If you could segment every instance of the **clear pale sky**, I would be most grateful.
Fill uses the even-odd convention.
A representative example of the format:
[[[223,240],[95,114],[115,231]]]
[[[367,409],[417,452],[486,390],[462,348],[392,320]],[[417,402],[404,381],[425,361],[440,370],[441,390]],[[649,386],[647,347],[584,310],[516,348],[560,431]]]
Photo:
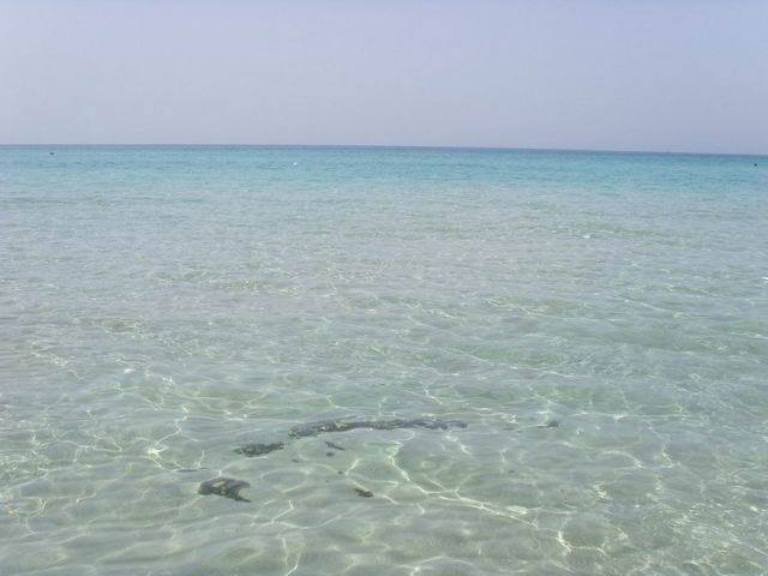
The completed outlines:
[[[0,0],[0,143],[198,143],[424,145],[768,153],[768,0],[252,0]]]

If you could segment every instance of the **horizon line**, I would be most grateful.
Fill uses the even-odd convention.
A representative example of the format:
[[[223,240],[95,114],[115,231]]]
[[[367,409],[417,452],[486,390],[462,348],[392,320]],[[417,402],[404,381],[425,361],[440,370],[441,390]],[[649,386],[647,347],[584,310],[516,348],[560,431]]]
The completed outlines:
[[[0,148],[29,148],[64,147],[145,148],[169,148],[173,147],[202,148],[223,148],[304,149],[380,149],[466,151],[548,152],[656,155],[715,156],[731,156],[768,158],[768,152],[707,152],[635,149],[609,149],[525,147],[441,145],[399,145],[377,144],[268,144],[246,143],[169,143],[26,143],[0,143]]]

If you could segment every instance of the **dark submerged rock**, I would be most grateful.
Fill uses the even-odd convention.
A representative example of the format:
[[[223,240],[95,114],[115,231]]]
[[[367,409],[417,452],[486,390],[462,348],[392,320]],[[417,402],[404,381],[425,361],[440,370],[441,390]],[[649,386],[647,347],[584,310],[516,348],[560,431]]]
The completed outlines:
[[[345,448],[334,443],[330,441],[325,441],[326,446],[335,450],[340,451],[345,451]]]
[[[267,444],[261,443],[251,443],[235,449],[234,452],[249,457],[253,457],[267,454],[274,451],[284,449],[284,442],[278,442],[276,443],[271,443]]]
[[[239,495],[241,490],[250,486],[249,482],[223,477],[219,477],[201,483],[197,493],[204,495],[218,495],[238,501],[247,502],[251,501]]]
[[[408,428],[421,428],[435,430],[446,430],[450,428],[466,428],[467,424],[457,420],[445,420],[426,418],[417,418],[415,419],[362,420],[345,421],[341,420],[327,420],[296,426],[290,429],[289,434],[292,438],[299,438],[316,436],[323,433],[342,432],[358,429],[389,430]]]
[[[357,487],[353,490],[361,497],[370,498],[374,496],[373,492]]]
[[[538,428],[558,428],[560,424],[558,420],[553,419],[548,421],[543,425],[540,425],[536,427]]]

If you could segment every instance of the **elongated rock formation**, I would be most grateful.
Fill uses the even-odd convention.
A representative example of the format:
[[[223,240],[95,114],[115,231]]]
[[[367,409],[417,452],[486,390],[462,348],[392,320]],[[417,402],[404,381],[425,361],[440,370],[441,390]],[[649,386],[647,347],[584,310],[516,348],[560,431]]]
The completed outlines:
[[[436,430],[436,429],[445,430],[451,428],[466,428],[466,423],[456,420],[445,420],[426,418],[418,418],[414,419],[359,420],[346,421],[342,420],[325,420],[296,426],[290,429],[289,436],[293,438],[301,438],[315,436],[326,433],[343,432],[357,429],[390,430],[408,428],[422,428]]]

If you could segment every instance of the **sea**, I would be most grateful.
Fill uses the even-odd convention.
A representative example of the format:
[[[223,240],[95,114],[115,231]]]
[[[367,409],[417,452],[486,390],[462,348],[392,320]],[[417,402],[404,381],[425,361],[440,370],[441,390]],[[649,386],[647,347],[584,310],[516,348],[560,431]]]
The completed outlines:
[[[0,146],[0,573],[4,576],[295,576],[604,575],[768,575],[768,157],[424,148],[164,146]]]

